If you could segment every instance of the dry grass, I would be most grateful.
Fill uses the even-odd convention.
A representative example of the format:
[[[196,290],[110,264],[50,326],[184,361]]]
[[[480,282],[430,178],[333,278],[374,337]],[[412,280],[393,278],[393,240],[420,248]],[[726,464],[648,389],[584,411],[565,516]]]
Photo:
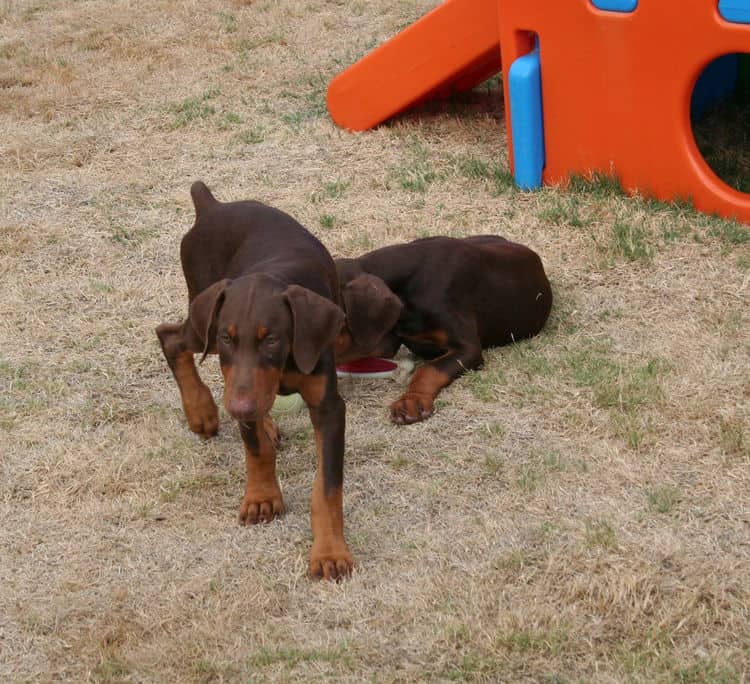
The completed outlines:
[[[750,405],[749,253],[748,228],[621,195],[606,182],[522,195],[508,185],[498,80],[450,103],[433,105],[367,134],[350,135],[332,126],[323,107],[326,83],[338,70],[424,12],[433,2],[257,2],[7,0],[0,3],[0,364],[0,678],[4,681],[453,681],[746,682],[750,668]],[[431,421],[403,429],[388,424],[385,407],[399,392],[396,382],[342,382],[348,409],[345,505],[349,541],[360,565],[353,579],[340,585],[313,584],[304,576],[310,537],[307,509],[314,462],[310,424],[301,414],[285,418],[280,470],[289,513],[281,522],[245,530],[235,524],[244,479],[240,441],[225,415],[219,438],[205,443],[189,434],[152,328],[183,315],[185,295],[176,249],[191,220],[189,184],[203,178],[221,199],[258,198],[295,214],[339,256],[427,234],[497,233],[530,244],[543,256],[557,296],[552,319],[539,339],[486,353],[486,367],[446,390]],[[221,392],[215,363],[205,369],[215,393]]]

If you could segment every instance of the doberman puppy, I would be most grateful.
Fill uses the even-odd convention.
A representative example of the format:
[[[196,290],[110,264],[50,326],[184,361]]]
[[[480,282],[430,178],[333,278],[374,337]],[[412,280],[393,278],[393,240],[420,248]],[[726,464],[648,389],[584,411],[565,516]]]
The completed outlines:
[[[302,226],[284,212],[255,201],[220,203],[200,180],[190,188],[196,214],[195,226],[182,238],[180,256],[188,291],[189,309],[186,320],[180,324],[163,323],[156,330],[162,349],[179,387],[184,411],[191,430],[204,437],[212,437],[218,431],[218,412],[210,391],[197,374],[193,354],[218,354],[224,381],[224,404],[230,415],[238,421],[246,456],[247,483],[239,514],[240,524],[268,522],[285,511],[276,473],[275,426],[268,415],[277,394],[300,392],[308,407],[315,433],[317,464],[311,503],[312,546],[309,567],[312,577],[334,579],[350,574],[354,562],[344,538],[342,498],[345,421],[345,404],[338,393],[333,344],[345,317],[338,304],[338,282],[334,262],[324,246]]]
[[[336,259],[347,323],[336,343],[337,361],[342,362],[365,355],[393,357],[402,343],[414,353],[429,360],[416,370],[405,393],[390,406],[392,421],[398,424],[409,424],[428,418],[433,412],[434,399],[440,391],[467,370],[479,368],[483,362],[482,349],[506,344],[538,334],[547,319],[552,305],[552,292],[539,256],[529,248],[497,236],[479,236],[461,239],[434,237],[374,250],[356,259]],[[348,290],[364,280],[368,280],[370,297],[366,306],[362,305],[361,287],[357,289],[358,297],[354,299]]]

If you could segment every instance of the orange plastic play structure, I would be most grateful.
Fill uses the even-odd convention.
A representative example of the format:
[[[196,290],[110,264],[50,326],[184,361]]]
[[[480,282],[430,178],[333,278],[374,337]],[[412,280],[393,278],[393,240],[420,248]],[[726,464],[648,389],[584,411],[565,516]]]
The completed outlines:
[[[471,89],[500,70],[500,48],[497,21],[497,0],[448,0],[340,74],[329,85],[327,100],[330,115],[337,124],[350,130],[366,130],[427,99]]]
[[[448,0],[421,19],[332,80],[328,93],[329,112],[336,123],[351,130],[369,129],[429,97],[448,94],[471,87],[531,51],[537,37],[540,48],[545,164],[542,177],[545,183],[565,183],[571,174],[616,174],[625,189],[666,200],[690,199],[698,209],[750,223],[750,195],[733,189],[719,179],[704,160],[694,141],[690,115],[691,94],[699,77],[708,64],[727,53],[750,53],[750,24],[725,21],[719,13],[717,0],[639,0],[633,12],[617,12],[597,9],[590,0]],[[507,131],[511,163],[513,169],[509,92],[506,84],[504,92]]]

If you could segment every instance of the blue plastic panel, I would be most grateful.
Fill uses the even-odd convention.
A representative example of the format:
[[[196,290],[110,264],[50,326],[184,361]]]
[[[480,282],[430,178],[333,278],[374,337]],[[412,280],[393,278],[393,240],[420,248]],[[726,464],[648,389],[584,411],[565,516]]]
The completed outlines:
[[[516,184],[525,191],[542,187],[542,173],[545,162],[540,57],[538,46],[534,51],[515,60],[509,69],[508,76],[514,163],[514,173]]]
[[[731,22],[740,23],[750,23],[750,0],[719,0],[719,12],[724,19]]]
[[[632,12],[635,10],[638,4],[638,0],[592,0],[592,4],[597,8],[601,10],[627,13]]]

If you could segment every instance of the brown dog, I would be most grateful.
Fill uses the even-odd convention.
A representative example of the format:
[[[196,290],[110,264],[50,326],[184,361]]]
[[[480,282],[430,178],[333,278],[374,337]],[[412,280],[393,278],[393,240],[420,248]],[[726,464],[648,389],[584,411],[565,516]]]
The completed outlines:
[[[345,424],[345,404],[338,393],[333,344],[345,318],[338,302],[338,282],[334,263],[324,246],[295,220],[279,210],[251,201],[224,203],[217,201],[201,181],[190,187],[197,221],[181,242],[181,262],[188,290],[189,308],[187,319],[181,324],[162,324],[156,329],[163,351],[180,389],[183,407],[191,430],[204,437],[214,436],[218,428],[218,411],[210,392],[198,375],[193,356],[218,353],[224,380],[224,403],[228,413],[238,421],[246,455],[247,484],[238,519],[245,525],[269,521],[285,512],[282,495],[276,475],[275,427],[268,415],[277,394],[300,393],[307,404],[314,429],[317,452],[317,471],[313,486],[311,512],[313,539],[309,568],[312,576],[333,579],[350,574],[353,559],[344,539],[342,497]]]
[[[397,424],[407,424],[426,419],[432,414],[434,401],[439,392],[464,372],[482,366],[482,348],[503,345],[538,334],[547,319],[552,305],[552,292],[539,256],[528,248],[497,236],[480,236],[461,239],[442,237],[428,238],[375,250],[355,259],[336,259],[343,303],[347,314],[347,326],[336,341],[337,362],[343,362],[363,355],[393,357],[402,343],[415,354],[430,360],[417,368],[404,395],[391,405],[391,418]],[[351,289],[364,279],[370,284],[368,302],[363,306],[361,288]]]

